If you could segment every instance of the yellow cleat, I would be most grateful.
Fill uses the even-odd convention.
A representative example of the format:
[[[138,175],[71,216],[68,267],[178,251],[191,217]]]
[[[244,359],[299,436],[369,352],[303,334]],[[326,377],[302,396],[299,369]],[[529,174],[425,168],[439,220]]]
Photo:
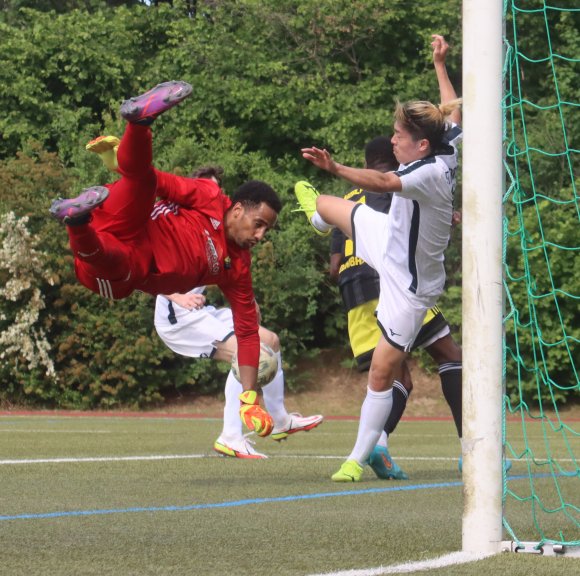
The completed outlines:
[[[89,142],[86,146],[86,150],[92,152],[96,153],[100,156],[105,167],[111,171],[118,171],[117,155],[117,151],[121,140],[115,136],[99,136]]]
[[[305,213],[308,221],[319,236],[327,236],[330,232],[330,230],[322,231],[315,227],[312,222],[312,217],[316,211],[316,199],[319,195],[319,192],[309,183],[305,181],[301,181],[296,183],[294,190],[297,199],[300,206],[301,207],[292,211],[297,212],[301,211]]]
[[[340,469],[331,477],[332,481],[337,482],[360,482],[363,472],[363,467],[359,465],[359,463],[354,460],[348,460],[343,463]]]

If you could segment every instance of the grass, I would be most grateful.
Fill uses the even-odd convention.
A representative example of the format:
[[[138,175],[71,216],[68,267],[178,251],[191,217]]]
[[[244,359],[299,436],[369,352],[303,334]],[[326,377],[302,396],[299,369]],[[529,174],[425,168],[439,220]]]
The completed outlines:
[[[391,450],[411,479],[405,482],[379,482],[368,468],[361,484],[337,485],[328,480],[351,449],[356,433],[355,421],[331,420],[309,434],[297,434],[279,445],[268,439],[257,439],[256,448],[272,456],[266,461],[246,461],[215,457],[210,449],[222,426],[216,419],[14,416],[0,417],[0,563],[2,575],[240,575],[269,574],[294,576],[353,569],[361,570],[434,558],[461,549],[462,490],[457,465],[459,449],[452,422],[404,422],[391,441]],[[503,554],[477,562],[433,570],[433,574],[470,575],[496,573],[553,575],[578,573],[578,560],[571,558],[544,558],[521,554]],[[513,520],[525,528],[531,524],[530,512],[516,507]],[[558,530],[557,518],[547,518],[545,530]],[[525,490],[526,480],[513,480],[509,486]],[[516,461],[513,473],[522,474],[525,468]],[[67,461],[38,462],[42,460],[71,459]],[[31,463],[8,463],[30,459]],[[145,459],[163,455],[167,459]]]

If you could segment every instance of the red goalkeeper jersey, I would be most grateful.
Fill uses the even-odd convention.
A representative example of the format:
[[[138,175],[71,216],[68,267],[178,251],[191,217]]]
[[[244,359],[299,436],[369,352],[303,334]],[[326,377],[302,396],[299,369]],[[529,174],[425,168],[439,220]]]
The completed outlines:
[[[157,171],[157,195],[163,199],[155,204],[147,229],[153,253],[153,264],[150,273],[143,283],[135,288],[154,295],[178,292],[184,293],[197,286],[215,284],[220,288],[228,300],[232,310],[236,337],[238,342],[238,358],[241,365],[257,366],[259,355],[258,321],[251,277],[251,255],[249,251],[226,239],[224,227],[224,214],[231,205],[231,201],[212,180],[185,178]]]

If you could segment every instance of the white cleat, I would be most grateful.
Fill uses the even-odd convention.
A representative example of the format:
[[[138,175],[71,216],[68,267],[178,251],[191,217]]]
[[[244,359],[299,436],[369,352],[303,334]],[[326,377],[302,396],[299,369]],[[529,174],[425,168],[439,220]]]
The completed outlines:
[[[257,452],[252,445],[254,443],[244,436],[231,440],[227,440],[220,436],[214,443],[213,449],[221,455],[231,457],[245,459],[266,459],[267,455]]]
[[[291,434],[302,431],[308,431],[316,427],[322,423],[324,419],[322,415],[316,415],[305,417],[298,413],[289,413],[289,419],[286,425],[280,427],[275,426],[270,436],[274,440],[279,441],[285,439]]]

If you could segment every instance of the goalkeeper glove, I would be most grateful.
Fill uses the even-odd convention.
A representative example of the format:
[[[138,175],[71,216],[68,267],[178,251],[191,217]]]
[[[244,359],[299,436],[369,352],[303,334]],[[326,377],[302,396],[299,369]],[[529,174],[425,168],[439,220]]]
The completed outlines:
[[[240,394],[239,398],[241,402],[240,411],[240,418],[249,430],[254,431],[261,437],[267,436],[272,432],[274,425],[272,417],[259,404],[257,392],[252,390],[248,390]]]

